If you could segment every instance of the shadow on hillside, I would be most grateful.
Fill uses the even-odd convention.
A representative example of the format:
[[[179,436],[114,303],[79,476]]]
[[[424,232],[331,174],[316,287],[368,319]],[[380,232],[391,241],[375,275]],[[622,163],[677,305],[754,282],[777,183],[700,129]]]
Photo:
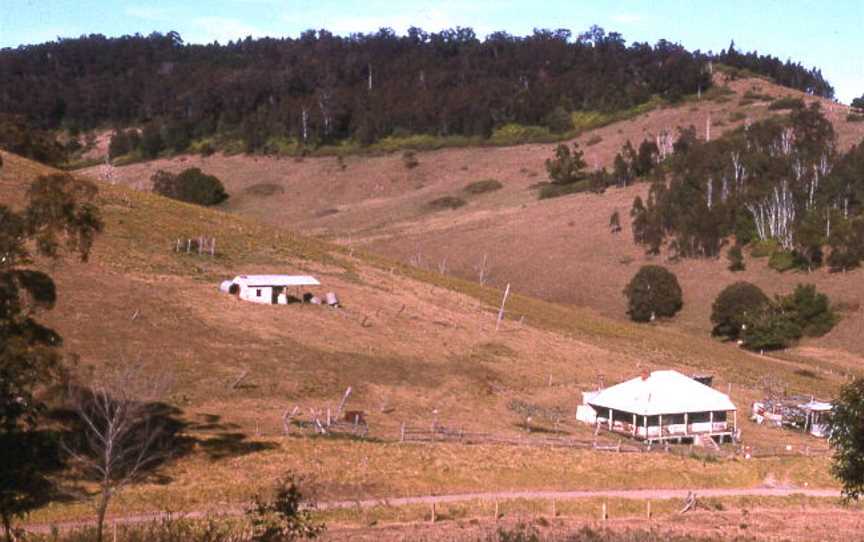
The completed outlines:
[[[149,402],[132,405],[138,415],[125,422],[131,425],[127,437],[120,443],[124,456],[133,458],[139,455],[142,443],[147,442],[145,454],[147,458],[143,464],[137,465],[119,460],[116,475],[122,477],[135,469],[134,481],[168,485],[173,479],[163,471],[165,466],[192,454],[202,452],[212,461],[236,457],[275,448],[273,443],[248,441],[248,435],[237,430],[237,424],[223,422],[220,416],[209,414],[198,415],[196,420],[185,419],[181,409],[163,402]],[[90,419],[96,426],[89,425],[81,415],[81,405],[74,408],[67,406],[52,409],[47,415],[57,427],[53,437],[60,451],[56,456],[61,463],[76,459],[84,480],[97,481],[97,474],[101,468],[100,459],[106,453],[102,442],[108,430],[109,419],[95,402],[90,413]],[[84,395],[91,392],[83,389]],[[69,494],[80,493],[73,490]]]

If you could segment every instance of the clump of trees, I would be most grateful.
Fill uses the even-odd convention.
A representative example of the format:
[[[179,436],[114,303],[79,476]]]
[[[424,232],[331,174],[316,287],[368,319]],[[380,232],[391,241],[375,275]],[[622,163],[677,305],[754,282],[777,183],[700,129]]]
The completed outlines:
[[[711,321],[714,326],[711,334],[733,340],[738,339],[746,325],[745,323],[750,316],[763,309],[770,301],[763,291],[754,284],[742,281],[727,286],[717,297],[712,305]]]
[[[556,146],[554,158],[550,158],[545,161],[545,166],[550,180],[550,184],[542,186],[539,195],[540,199],[550,198],[586,190],[588,185],[583,186],[580,181],[585,181],[588,177],[586,170],[587,164],[584,158],[583,152],[579,147],[578,143],[574,142],[572,150],[565,144],[560,144]]]
[[[737,282],[725,288],[715,300],[712,306],[711,321],[714,325],[713,335],[732,340],[739,340],[741,345],[752,350],[784,349],[803,336],[817,337],[828,333],[838,321],[826,295],[818,292],[813,285],[798,285],[792,294],[769,299],[757,286],[746,282]]]
[[[38,129],[30,125],[26,118],[21,115],[0,114],[0,148],[24,157],[48,164],[59,164],[66,160],[67,150],[49,131]]]
[[[199,168],[189,168],[176,175],[162,170],[157,171],[151,178],[154,192],[167,197],[190,203],[207,206],[216,205],[223,202],[229,197],[222,183],[217,177],[203,173]]]
[[[655,265],[647,265],[640,268],[623,291],[628,303],[628,314],[633,321],[642,322],[652,321],[659,317],[672,317],[682,308],[683,304],[682,290],[675,275],[664,267]]]
[[[788,117],[769,119],[740,129],[710,142],[698,140],[694,130],[681,131],[674,145],[674,153],[657,168],[647,199],[635,199],[631,213],[635,241],[646,246],[646,252],[656,254],[665,246],[677,257],[716,257],[731,237],[741,247],[753,242],[776,246],[772,267],[781,270],[792,269],[813,270],[823,264],[825,252],[830,249],[827,260],[832,270],[840,271],[859,266],[864,254],[861,242],[864,238],[864,146],[860,145],[843,154],[839,152],[833,127],[823,114],[818,104],[793,110]]]

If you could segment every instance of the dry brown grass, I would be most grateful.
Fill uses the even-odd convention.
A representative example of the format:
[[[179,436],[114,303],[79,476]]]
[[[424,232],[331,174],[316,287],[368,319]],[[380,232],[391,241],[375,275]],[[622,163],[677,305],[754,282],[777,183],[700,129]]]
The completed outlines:
[[[732,396],[741,409],[761,395],[759,380],[769,374],[788,382],[792,390],[831,394],[850,363],[847,359],[823,361],[816,380],[795,372],[813,366],[798,359],[760,358],[714,342],[684,326],[637,326],[607,318],[594,309],[555,304],[516,294],[508,303],[508,319],[497,334],[493,316],[502,292],[451,276],[405,266],[386,258],[300,236],[230,213],[205,209],[122,188],[104,186],[101,198],[107,226],[88,264],[67,263],[53,270],[61,300],[47,321],[65,336],[67,350],[80,354],[85,366],[140,357],[155,370],[175,372],[177,385],[169,402],[179,409],[195,447],[164,469],[170,483],[138,485],[120,498],[115,512],[235,506],[289,467],[316,476],[326,496],[337,498],[516,488],[754,486],[768,477],[813,486],[831,484],[825,459],[764,460],[715,464],[657,454],[635,463],[631,456],[505,446],[409,445],[348,440],[279,438],[282,414],[286,408],[334,406],[345,386],[355,387],[349,408],[366,411],[375,437],[395,437],[400,423],[451,425],[515,435],[524,419],[506,406],[513,400],[573,412],[583,390],[594,387],[601,375],[611,383],[647,367],[714,372],[721,390],[732,384]],[[241,157],[209,160],[239,177],[220,175],[235,195],[244,189],[243,175],[257,170],[256,183],[273,182],[286,172],[300,177],[280,180],[286,194],[251,201],[238,196],[228,209],[283,222],[356,223],[361,230],[367,212],[386,225],[359,232],[390,256],[407,256],[422,241],[423,257],[448,255],[448,268],[470,277],[481,252],[488,252],[496,285],[511,281],[519,292],[584,303],[609,297],[601,309],[619,304],[619,279],[635,269],[616,262],[624,255],[641,258],[625,234],[592,247],[583,242],[609,221],[606,206],[628,199],[635,191],[533,202],[520,159],[536,170],[549,149],[540,145],[507,149],[449,150],[406,173],[397,156],[369,159],[347,157],[349,179],[332,159],[306,159],[302,165]],[[218,282],[237,273],[301,271],[319,275],[327,290],[337,291],[346,308],[338,311],[313,306],[257,307],[218,293]],[[400,203],[428,201],[431,194],[456,193],[467,183],[460,166],[471,162],[470,179],[494,176],[505,188],[473,199],[465,208],[394,227],[389,214],[408,217],[420,207]],[[6,165],[0,172],[1,201],[18,204],[27,182],[47,169],[4,154]],[[742,422],[747,443],[805,446],[809,438]],[[214,259],[172,252],[175,238],[216,236],[220,255]],[[85,504],[47,507],[33,519],[69,518],[85,514]],[[588,437],[591,430],[569,419],[561,428],[570,435]],[[404,176],[385,181],[389,165],[373,176],[371,170],[388,163]],[[598,264],[596,272],[574,263],[588,253]],[[127,175],[166,164],[143,164],[122,169]],[[243,385],[233,390],[230,383],[245,369],[251,370]],[[316,210],[337,206],[339,213],[315,217]],[[430,189],[411,190],[411,182],[430,182]],[[597,146],[613,141],[614,125]],[[707,262],[694,280],[711,272]],[[308,190],[312,177],[321,188]]]

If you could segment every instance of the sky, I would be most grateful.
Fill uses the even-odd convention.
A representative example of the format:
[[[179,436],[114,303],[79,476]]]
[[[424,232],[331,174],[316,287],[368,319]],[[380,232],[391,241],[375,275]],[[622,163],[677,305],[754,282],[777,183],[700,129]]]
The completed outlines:
[[[499,29],[514,35],[528,35],[536,28],[568,28],[576,35],[594,25],[622,34],[629,44],[634,41],[654,43],[661,38],[680,43],[690,50],[719,51],[735,41],[736,49],[764,53],[818,67],[835,88],[837,98],[844,103],[864,94],[864,0],[719,0],[530,0],[185,0],[0,0],[0,49],[93,33],[115,36],[126,34],[177,31],[187,43],[223,42],[248,36],[297,37],[303,30],[324,28],[335,34],[345,35],[356,32],[372,32],[387,26],[402,34],[410,25],[433,31],[459,26],[472,27],[480,38]]]

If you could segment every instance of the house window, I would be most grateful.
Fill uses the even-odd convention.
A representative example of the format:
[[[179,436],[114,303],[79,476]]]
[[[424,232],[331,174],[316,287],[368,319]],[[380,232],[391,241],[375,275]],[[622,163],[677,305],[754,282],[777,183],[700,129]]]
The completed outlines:
[[[262,295],[262,290],[260,289],[256,289],[256,295],[257,297],[261,297]]]

